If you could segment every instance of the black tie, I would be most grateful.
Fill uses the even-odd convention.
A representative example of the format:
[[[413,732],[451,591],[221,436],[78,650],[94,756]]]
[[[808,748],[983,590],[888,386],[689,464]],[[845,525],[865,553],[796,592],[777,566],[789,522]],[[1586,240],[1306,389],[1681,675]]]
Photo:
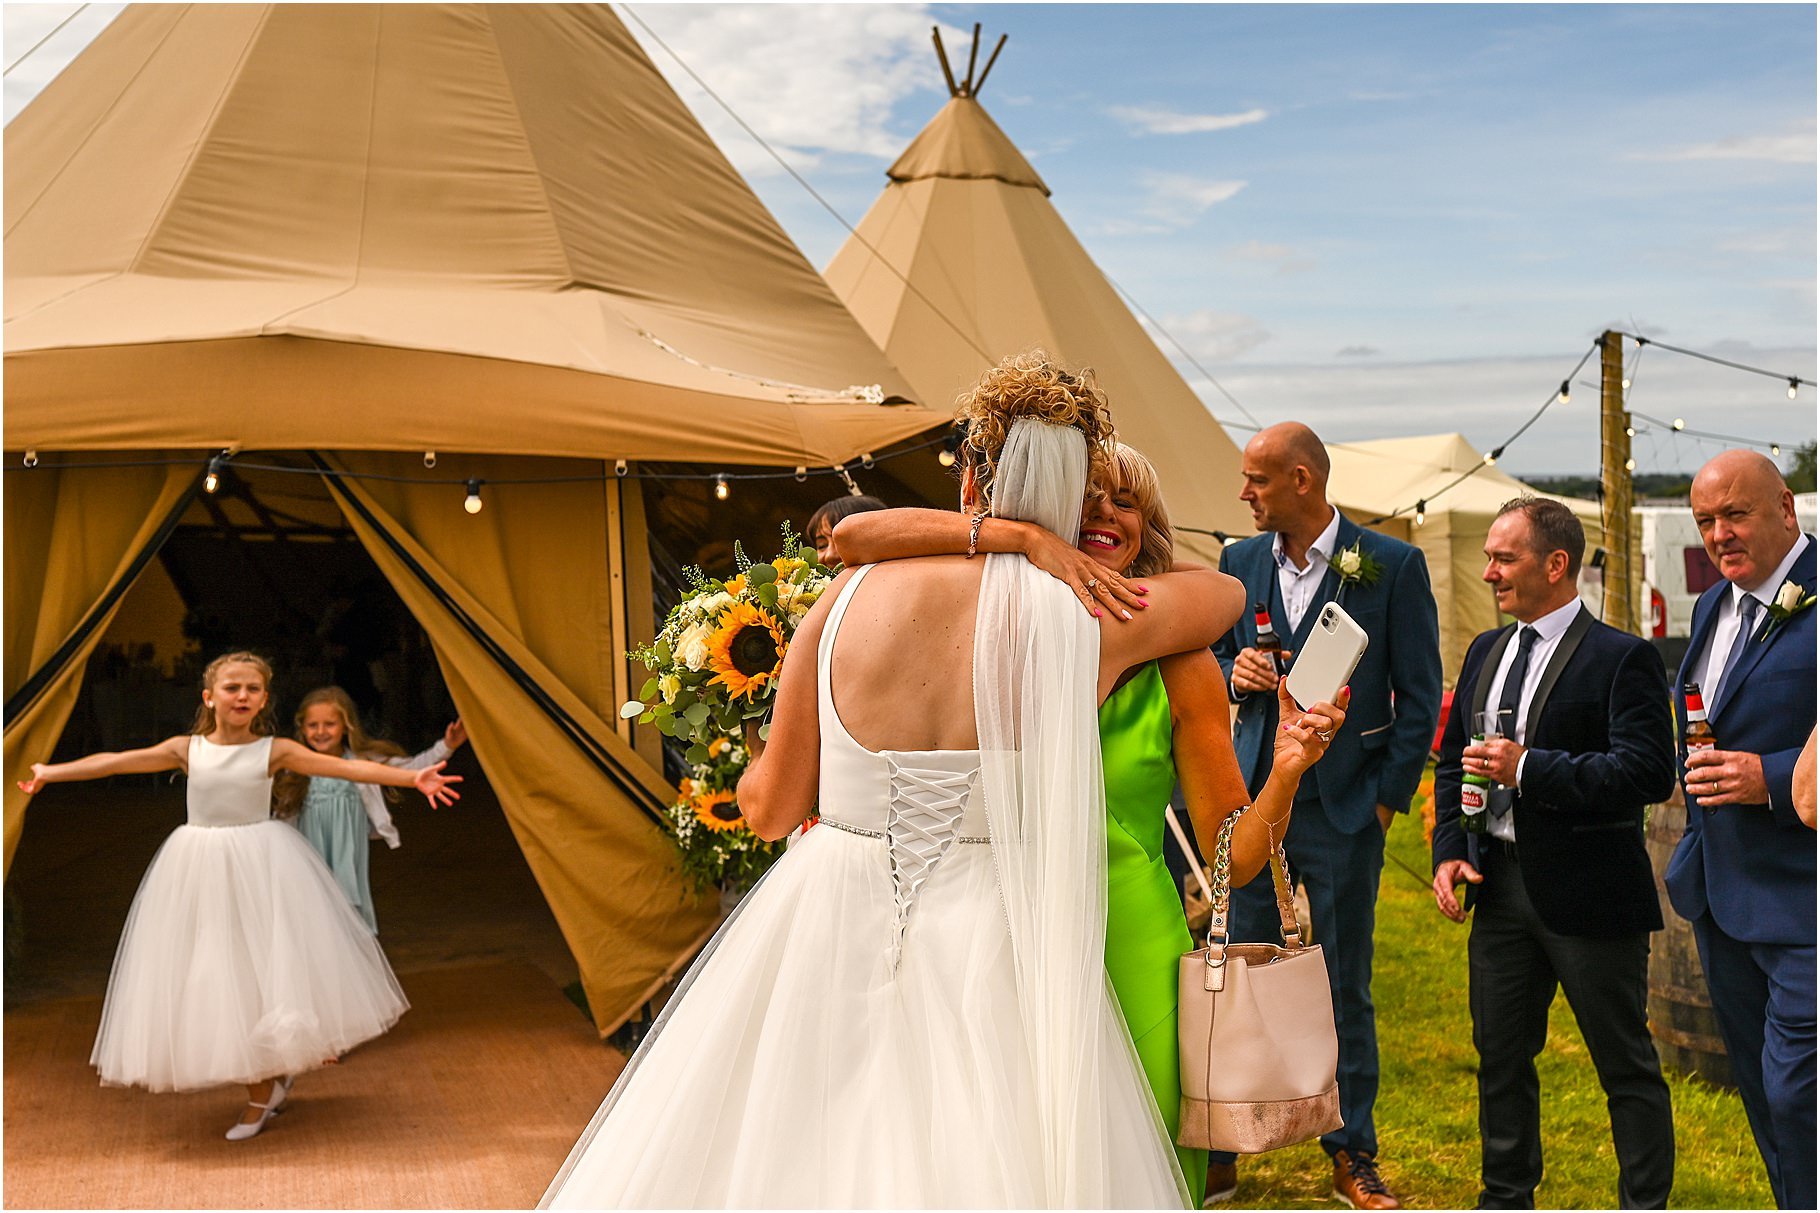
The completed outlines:
[[[1539,638],[1538,632],[1531,626],[1525,625],[1519,633],[1519,647],[1515,658],[1507,673],[1501,690],[1498,721],[1501,735],[1514,741],[1518,710],[1529,665],[1532,648]]]

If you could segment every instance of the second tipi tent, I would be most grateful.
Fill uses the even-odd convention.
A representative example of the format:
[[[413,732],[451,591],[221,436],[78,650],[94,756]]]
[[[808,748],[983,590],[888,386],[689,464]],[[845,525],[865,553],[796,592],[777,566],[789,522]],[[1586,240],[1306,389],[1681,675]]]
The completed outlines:
[[[890,182],[824,272],[831,286],[928,405],[944,406],[1000,357],[1039,345],[1067,364],[1092,366],[1108,393],[1121,438],[1155,461],[1173,519],[1178,525],[1251,534],[1249,514],[1236,498],[1240,485],[1238,448],[1125,304],[1053,205],[1048,186],[981,105],[977,94],[998,52],[978,76],[950,82],[951,99],[886,172]],[[1218,542],[1206,535],[1179,533],[1177,550],[1208,563],[1217,558]]]

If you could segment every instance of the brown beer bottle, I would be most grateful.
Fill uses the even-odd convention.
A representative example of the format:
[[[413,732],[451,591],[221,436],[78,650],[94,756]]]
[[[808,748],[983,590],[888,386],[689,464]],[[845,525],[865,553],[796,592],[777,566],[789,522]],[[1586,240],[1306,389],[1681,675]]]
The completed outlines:
[[[1275,631],[1266,605],[1258,602],[1254,607],[1254,619],[1256,627],[1256,638],[1254,646],[1258,651],[1270,657],[1276,674],[1280,678],[1287,674],[1286,664],[1282,653],[1283,647],[1281,639]]]
[[[1686,710],[1686,725],[1683,739],[1685,751],[1690,754],[1697,751],[1714,749],[1716,742],[1716,737],[1708,721],[1700,689],[1697,683],[1689,682],[1684,687]]]

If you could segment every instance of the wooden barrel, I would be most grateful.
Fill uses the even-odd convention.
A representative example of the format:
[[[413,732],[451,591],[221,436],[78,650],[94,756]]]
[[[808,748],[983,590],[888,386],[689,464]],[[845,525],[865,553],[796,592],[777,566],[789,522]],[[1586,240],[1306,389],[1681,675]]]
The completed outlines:
[[[1671,908],[1663,881],[1668,863],[1684,831],[1687,812],[1679,786],[1667,801],[1652,808],[1646,841],[1666,929],[1653,935],[1648,970],[1647,1009],[1650,1029],[1665,1069],[1700,1078],[1719,1087],[1736,1088],[1729,1061],[1715,1020],[1691,925]]]

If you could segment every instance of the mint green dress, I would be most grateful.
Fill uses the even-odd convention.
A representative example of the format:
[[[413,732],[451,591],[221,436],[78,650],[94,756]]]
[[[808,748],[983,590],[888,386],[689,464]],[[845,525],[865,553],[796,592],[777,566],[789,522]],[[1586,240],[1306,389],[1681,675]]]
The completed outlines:
[[[1105,966],[1172,1142],[1179,1127],[1180,1095],[1177,1024],[1178,958],[1192,947],[1181,899],[1163,857],[1165,813],[1176,783],[1171,709],[1160,669],[1153,661],[1105,700],[1098,713],[1107,806],[1108,900]],[[1199,1195],[1204,1190],[1208,1161],[1207,1152],[1175,1147],[1190,1192]]]
[[[325,776],[310,777],[307,794],[294,824],[326,864],[351,905],[376,935],[376,918],[369,880],[369,821],[357,785],[346,780]]]

